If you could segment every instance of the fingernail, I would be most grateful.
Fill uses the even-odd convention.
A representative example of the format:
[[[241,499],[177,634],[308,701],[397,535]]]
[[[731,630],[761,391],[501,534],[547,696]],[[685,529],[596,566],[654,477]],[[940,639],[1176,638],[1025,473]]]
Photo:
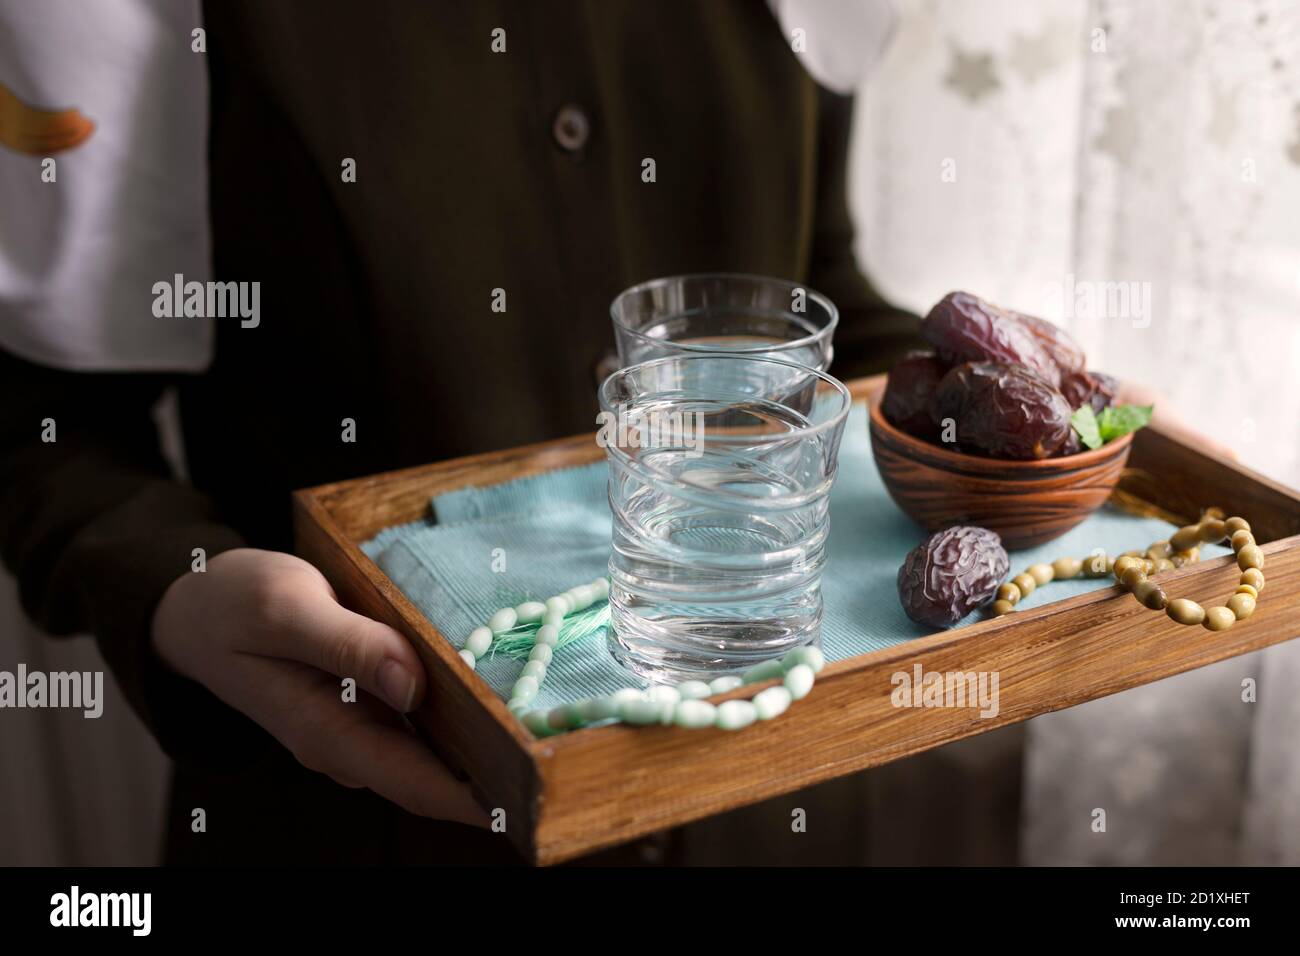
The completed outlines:
[[[402,665],[391,659],[383,662],[378,671],[378,682],[388,704],[403,714],[410,711],[416,688],[416,681]]]

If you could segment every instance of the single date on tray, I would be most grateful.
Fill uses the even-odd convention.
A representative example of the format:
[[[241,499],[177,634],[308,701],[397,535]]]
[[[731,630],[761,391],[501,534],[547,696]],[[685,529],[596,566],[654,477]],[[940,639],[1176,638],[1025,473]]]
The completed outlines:
[[[898,572],[897,584],[900,601],[907,616],[916,622],[938,627],[951,627],[994,595],[1008,573],[1009,558],[997,533],[975,526],[955,526],[933,534],[908,554]]]

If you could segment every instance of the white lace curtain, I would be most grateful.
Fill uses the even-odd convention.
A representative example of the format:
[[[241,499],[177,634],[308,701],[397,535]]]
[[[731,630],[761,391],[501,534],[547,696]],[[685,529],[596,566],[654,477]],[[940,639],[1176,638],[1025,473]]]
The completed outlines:
[[[1091,366],[1157,387],[1187,423],[1235,449],[1244,462],[1293,486],[1300,485],[1300,3],[1275,0],[1042,0],[1029,2],[896,0],[900,16],[894,43],[859,95],[853,189],[862,261],[886,295],[921,312],[949,289],[962,288],[1062,323],[1087,347]],[[1299,642],[1240,658],[1031,722],[1025,787],[1024,856],[1027,863],[1300,863]],[[1132,282],[1133,301],[1095,307],[1116,284]],[[1092,832],[1092,809],[1108,808],[1108,833]],[[1240,700],[1244,677],[1258,681],[1258,703]]]

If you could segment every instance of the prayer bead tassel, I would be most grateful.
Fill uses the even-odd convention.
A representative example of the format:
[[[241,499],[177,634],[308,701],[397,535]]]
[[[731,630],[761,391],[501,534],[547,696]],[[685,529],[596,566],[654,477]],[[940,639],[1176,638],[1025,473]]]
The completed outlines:
[[[614,719],[633,726],[670,725],[690,729],[713,727],[734,732],[759,721],[773,720],[811,692],[818,672],[825,666],[825,656],[818,647],[810,645],[795,649],[781,658],[763,661],[741,675],[724,675],[709,682],[691,679],[675,686],[659,685],[645,690],[626,688],[604,697],[592,698],[546,710],[531,709],[556,655],[565,618],[609,597],[609,581],[602,577],[541,601],[528,601],[496,611],[485,625],[472,630],[459,654],[471,670],[490,651],[494,642],[513,629],[538,624],[528,658],[512,688],[508,707],[534,735],[543,737]],[[746,686],[774,680],[781,682],[757,693],[751,700],[732,699],[715,706],[704,698]],[[1044,564],[1030,569],[1035,578],[1050,580],[1054,572]]]

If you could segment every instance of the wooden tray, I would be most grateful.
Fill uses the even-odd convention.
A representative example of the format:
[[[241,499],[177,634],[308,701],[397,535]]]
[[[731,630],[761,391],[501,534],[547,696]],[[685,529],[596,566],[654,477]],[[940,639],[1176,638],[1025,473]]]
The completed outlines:
[[[1159,477],[1162,504],[1185,502],[1180,518],[1191,521],[1199,508],[1218,504],[1248,519],[1266,555],[1267,589],[1250,621],[1221,633],[1177,625],[1111,587],[827,665],[811,695],[778,719],[737,732],[604,726],[537,740],[519,723],[493,691],[460,660],[456,651],[358,546],[383,528],[428,516],[430,496],[469,485],[485,486],[599,459],[603,455],[590,434],[302,490],[293,496],[298,553],[321,569],[346,605],[401,630],[417,648],[429,673],[430,691],[413,721],[443,760],[470,780],[483,807],[505,809],[508,836],[529,859],[548,865],[633,838],[880,764],[1296,637],[1300,608],[1300,495],[1245,468],[1203,455],[1153,426],[1137,434],[1128,467]],[[998,671],[1001,709],[995,718],[981,718],[977,708],[896,708],[890,702],[891,675],[919,664],[927,671]],[[1169,592],[1208,604],[1222,603],[1238,583],[1236,564],[1226,556],[1165,573]],[[865,398],[884,384],[881,377],[850,383],[855,398]],[[1157,497],[1139,480],[1124,487],[1139,496]],[[752,693],[752,688],[715,697],[715,701]]]

